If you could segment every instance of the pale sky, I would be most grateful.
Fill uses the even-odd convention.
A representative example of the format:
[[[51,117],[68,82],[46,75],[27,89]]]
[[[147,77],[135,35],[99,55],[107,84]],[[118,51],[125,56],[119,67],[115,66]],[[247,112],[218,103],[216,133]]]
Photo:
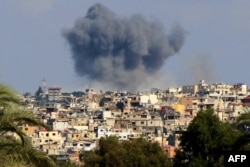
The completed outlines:
[[[250,0],[216,0],[202,1],[194,0],[184,1],[162,0],[155,1],[151,0],[128,0],[124,1],[120,0],[85,1],[79,0],[1,0],[0,5],[0,18],[1,22],[0,33],[0,82],[11,85],[14,89],[20,93],[29,92],[34,93],[42,83],[42,79],[45,78],[47,82],[47,86],[60,86],[66,91],[79,90],[83,90],[89,86],[87,81],[76,74],[74,70],[74,64],[72,59],[69,45],[62,36],[62,29],[72,27],[77,19],[84,17],[89,7],[98,2],[107,7],[114,12],[120,17],[128,17],[134,14],[140,14],[144,16],[148,19],[156,18],[165,26],[166,34],[173,25],[177,23],[183,27],[187,33],[185,42],[179,53],[167,59],[164,66],[161,70],[168,79],[165,88],[172,86],[178,86],[187,84],[198,83],[200,79],[205,79],[208,83],[217,82],[222,82],[231,84],[238,83],[245,83],[250,85],[250,78],[247,73],[250,62]]]

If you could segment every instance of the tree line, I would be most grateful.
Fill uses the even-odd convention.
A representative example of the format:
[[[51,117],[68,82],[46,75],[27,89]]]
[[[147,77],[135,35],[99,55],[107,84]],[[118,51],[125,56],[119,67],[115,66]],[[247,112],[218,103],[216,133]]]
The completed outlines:
[[[197,115],[189,125],[186,131],[183,131],[179,139],[180,141],[179,149],[176,150],[176,154],[174,158],[170,159],[157,142],[150,142],[143,138],[136,139],[129,141],[119,141],[117,137],[113,136],[99,139],[99,146],[96,150],[88,152],[82,152],[80,156],[83,161],[85,167],[163,167],[161,166],[170,167],[220,167],[224,166],[223,161],[224,151],[231,150],[250,150],[250,135],[247,128],[250,126],[250,113],[243,114],[238,118],[234,124],[231,124],[220,121],[213,109],[210,108],[202,111],[199,111]],[[75,166],[74,164],[66,163],[56,163],[54,159],[49,156],[45,153],[34,149],[27,136],[19,127],[25,124],[37,126],[49,129],[49,127],[43,123],[30,112],[26,111],[19,103],[19,99],[14,91],[6,85],[0,84],[0,166],[7,167],[38,167]],[[14,133],[17,137],[10,136],[8,132]]]
[[[141,138],[130,141],[119,142],[117,137],[101,138],[100,142],[100,146],[98,150],[89,153],[84,157],[86,166],[89,167],[93,166],[98,167],[113,167],[117,166],[126,167],[149,167],[153,166],[178,167],[224,167],[224,151],[239,150],[243,151],[250,150],[250,135],[246,129],[246,127],[250,125],[250,113],[242,114],[233,125],[231,124],[220,121],[218,116],[215,113],[213,109],[210,108],[197,113],[197,115],[189,125],[186,131],[183,131],[179,139],[180,141],[179,149],[176,150],[176,156],[171,160],[162,149],[158,143],[154,142],[153,143]]]

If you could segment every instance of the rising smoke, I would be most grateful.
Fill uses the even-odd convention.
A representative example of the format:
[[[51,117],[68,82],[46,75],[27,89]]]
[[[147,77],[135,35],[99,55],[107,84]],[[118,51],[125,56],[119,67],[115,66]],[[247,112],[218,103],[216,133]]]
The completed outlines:
[[[204,80],[208,83],[212,83],[218,80],[218,76],[217,76],[215,63],[214,63],[209,54],[205,53],[201,53],[196,55],[188,58],[190,59],[188,60],[186,60],[184,64],[188,67],[185,70],[186,74],[191,82],[194,83],[196,83],[200,81],[200,80]]]
[[[172,30],[169,35],[165,34],[163,25],[156,20],[148,21],[141,15],[133,15],[128,18],[120,18],[107,8],[100,4],[96,4],[89,8],[85,17],[77,20],[73,28],[69,29],[63,30],[63,35],[70,44],[72,55],[75,65],[75,69],[78,75],[87,79],[94,83],[98,83],[105,87],[109,86],[114,88],[132,90],[145,86],[154,87],[155,85],[149,85],[153,80],[156,81],[157,79],[159,69],[163,66],[165,61],[169,56],[173,55],[179,51],[184,42],[184,30],[179,26],[175,26]]]

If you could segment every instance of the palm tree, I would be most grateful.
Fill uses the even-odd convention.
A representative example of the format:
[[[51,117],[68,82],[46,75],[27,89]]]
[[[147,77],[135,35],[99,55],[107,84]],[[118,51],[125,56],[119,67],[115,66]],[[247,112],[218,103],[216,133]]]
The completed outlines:
[[[1,156],[0,162],[1,166],[7,167],[12,166],[19,166],[32,167],[34,166],[41,167],[45,166],[52,167],[56,166],[53,160],[45,153],[39,151],[33,148],[26,135],[19,127],[26,124],[44,127],[48,129],[48,127],[37,118],[32,113],[27,111],[19,105],[19,98],[12,89],[5,85],[0,84],[0,158]],[[18,137],[16,138],[12,137],[14,133]]]
[[[0,84],[0,106],[3,107],[11,103],[18,104],[19,104],[19,99],[15,92],[9,87],[6,85]]]
[[[26,144],[24,147],[20,142],[14,140],[12,141],[6,141],[1,143],[0,146],[1,147],[0,152],[1,158],[0,163],[2,164],[1,166],[6,167],[15,166],[12,164],[16,164],[17,166],[34,167],[53,167],[55,166],[55,162],[45,153],[37,150],[33,148],[30,144]]]
[[[44,127],[47,129],[49,129],[49,127],[43,123],[36,117],[33,114],[33,113],[27,111],[21,107],[14,104],[10,104],[7,106],[2,110],[0,110],[0,135],[2,136],[7,133],[10,132],[11,132],[17,135],[21,140],[23,145],[24,145],[26,141],[25,140],[26,134],[22,132],[22,131],[19,127],[23,125],[23,124],[27,124],[31,125]]]

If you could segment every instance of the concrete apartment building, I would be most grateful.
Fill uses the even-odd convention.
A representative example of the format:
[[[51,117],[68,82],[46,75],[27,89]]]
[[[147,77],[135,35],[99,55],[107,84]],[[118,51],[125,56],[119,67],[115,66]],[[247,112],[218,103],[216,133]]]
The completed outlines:
[[[49,87],[48,90],[48,100],[51,101],[58,101],[60,98],[62,91],[61,93],[61,88],[59,87]]]
[[[98,141],[101,137],[105,137],[113,135],[117,136],[121,141],[140,137],[144,137],[150,141],[156,141],[160,143],[162,147],[170,156],[174,156],[174,149],[178,147],[178,138],[176,132],[185,130],[189,124],[199,111],[211,107],[215,110],[217,115],[222,121],[233,122],[238,116],[247,111],[250,106],[250,102],[248,94],[248,87],[244,84],[233,84],[215,83],[209,84],[202,80],[197,84],[163,90],[132,93],[114,91],[107,93],[98,92],[93,89],[88,89],[82,97],[78,97],[82,100],[74,100],[74,105],[70,105],[70,100],[67,104],[61,99],[62,90],[57,88],[49,88],[48,95],[53,105],[39,106],[33,107],[34,112],[43,122],[47,123],[53,127],[53,131],[46,131],[37,127],[23,125],[21,130],[30,136],[33,146],[48,153],[57,155],[59,159],[68,159],[77,160],[77,155],[82,151],[89,151],[98,148]],[[102,98],[107,98],[103,106],[99,106],[99,103]],[[73,95],[68,99],[77,99]]]

